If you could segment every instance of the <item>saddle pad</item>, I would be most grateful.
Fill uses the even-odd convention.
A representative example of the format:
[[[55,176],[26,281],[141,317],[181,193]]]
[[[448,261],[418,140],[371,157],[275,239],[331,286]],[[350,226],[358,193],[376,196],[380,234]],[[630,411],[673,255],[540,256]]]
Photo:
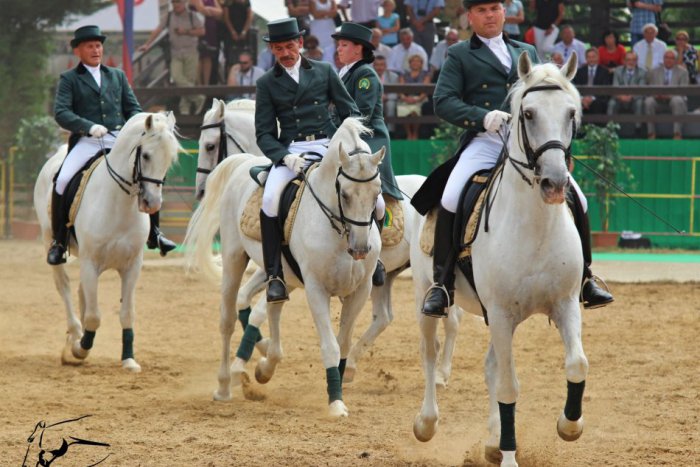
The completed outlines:
[[[260,223],[260,212],[262,204],[263,188],[259,187],[253,191],[246,204],[240,220],[240,225],[242,233],[253,240],[262,241]],[[293,200],[289,208],[284,225],[283,236],[285,240],[290,238],[291,233],[299,206],[305,183],[299,179],[295,179],[290,184],[295,184],[299,187]],[[280,205],[280,210],[284,209],[284,206]]]
[[[90,165],[79,173],[81,174],[80,182],[76,190],[68,212],[68,220],[67,225],[69,228],[73,226],[81,203],[85,188],[92,174],[95,169],[103,159],[102,156],[93,159]]]
[[[382,246],[383,248],[396,246],[403,239],[405,222],[403,210],[400,202],[391,196],[384,196],[385,204],[385,214],[383,230],[381,234]]]

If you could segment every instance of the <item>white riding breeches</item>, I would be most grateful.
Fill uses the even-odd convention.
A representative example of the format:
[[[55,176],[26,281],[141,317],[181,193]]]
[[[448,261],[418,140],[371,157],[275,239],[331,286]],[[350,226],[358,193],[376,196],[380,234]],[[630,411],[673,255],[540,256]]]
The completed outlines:
[[[81,137],[71,151],[66,156],[60,170],[56,183],[55,189],[57,194],[62,195],[71,179],[85,164],[92,157],[103,148],[112,148],[119,132],[115,130],[107,134],[102,139],[102,144],[98,138],[87,136]]]
[[[484,132],[477,135],[460,155],[457,163],[453,169],[446,184],[441,200],[442,207],[452,213],[456,213],[461,193],[468,180],[478,171],[493,168],[496,164],[504,144],[497,134]],[[587,200],[574,178],[570,175],[570,183],[581,201],[584,211],[587,212]]]

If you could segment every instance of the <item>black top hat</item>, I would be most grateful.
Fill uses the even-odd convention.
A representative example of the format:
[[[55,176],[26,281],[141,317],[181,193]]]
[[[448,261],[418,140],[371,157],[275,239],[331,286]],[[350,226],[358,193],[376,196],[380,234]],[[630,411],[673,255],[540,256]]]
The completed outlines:
[[[75,30],[74,34],[74,38],[71,40],[70,44],[72,48],[75,48],[82,42],[90,40],[98,40],[103,43],[105,42],[106,36],[102,35],[99,27],[95,25],[87,25],[79,28]]]
[[[469,9],[470,7],[482,4],[493,3],[503,3],[503,0],[463,0],[463,4],[465,8]]]
[[[294,39],[302,36],[305,32],[305,30],[299,30],[297,22],[295,18],[286,18],[283,19],[272,21],[268,23],[268,35],[263,35],[263,40],[266,42],[281,42]]]
[[[375,46],[371,43],[372,31],[368,28],[362,25],[350,22],[343,22],[339,32],[331,35],[335,39],[345,39],[369,48],[370,50],[374,50]]]

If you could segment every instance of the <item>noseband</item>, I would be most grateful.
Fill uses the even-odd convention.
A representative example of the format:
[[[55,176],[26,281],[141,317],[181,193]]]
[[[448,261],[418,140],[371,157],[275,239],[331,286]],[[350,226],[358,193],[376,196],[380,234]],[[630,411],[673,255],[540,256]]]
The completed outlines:
[[[201,126],[199,130],[204,130],[214,128],[219,128],[220,132],[218,156],[216,165],[220,164],[228,156],[227,143],[227,139],[230,139],[241,152],[242,153],[246,152],[233,135],[226,131],[225,126],[225,121],[223,118],[220,122]],[[209,174],[214,169],[205,169],[197,167],[196,172],[198,173]]]
[[[142,149],[142,145],[138,144],[134,149],[136,152],[132,174],[132,181],[127,180],[116,172],[116,171],[109,163],[108,155],[105,150],[104,145],[102,148],[108,172],[113,179],[117,184],[127,195],[132,196],[132,188],[138,185],[139,190],[138,194],[143,193],[143,182],[149,182],[161,186],[165,183],[165,176],[162,180],[143,176],[141,159]],[[145,131],[141,136],[145,136]],[[100,143],[102,144],[102,139],[100,139]]]

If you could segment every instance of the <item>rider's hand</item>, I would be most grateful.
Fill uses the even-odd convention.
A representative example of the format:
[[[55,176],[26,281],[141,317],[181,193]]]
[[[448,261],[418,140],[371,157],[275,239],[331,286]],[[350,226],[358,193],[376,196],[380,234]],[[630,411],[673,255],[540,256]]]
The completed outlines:
[[[494,133],[498,131],[503,123],[507,122],[511,118],[511,114],[498,110],[493,110],[485,115],[483,124],[486,131]]]
[[[108,130],[105,126],[97,124],[95,124],[90,128],[89,132],[90,136],[97,138],[101,138],[105,136],[108,132]]]
[[[289,154],[283,158],[284,165],[297,174],[301,173],[306,163],[305,159],[297,154]]]

